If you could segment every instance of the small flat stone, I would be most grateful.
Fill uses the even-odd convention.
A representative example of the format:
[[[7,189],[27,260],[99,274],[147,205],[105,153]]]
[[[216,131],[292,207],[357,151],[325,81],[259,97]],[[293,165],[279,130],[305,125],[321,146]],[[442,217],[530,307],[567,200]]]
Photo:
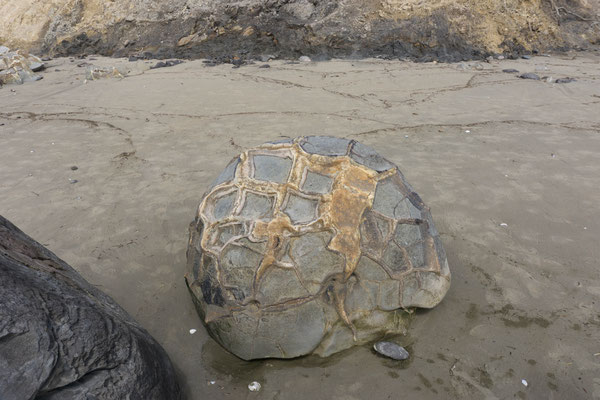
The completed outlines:
[[[34,61],[32,62],[31,62],[29,66],[30,68],[33,72],[37,72],[41,71],[45,68],[44,63]]]
[[[537,74],[533,73],[524,73],[519,76],[519,78],[523,79],[540,80],[540,78]]]
[[[154,69],[168,67],[174,66],[180,64],[184,62],[180,60],[168,60],[166,61],[161,61],[150,67],[150,69]]]
[[[508,68],[510,69],[503,69],[502,72],[507,73],[519,73],[519,71],[518,70],[513,68]]]
[[[391,342],[383,341],[379,341],[374,346],[374,350],[378,353],[389,358],[400,361],[408,359],[410,356],[408,352],[403,347]]]
[[[575,82],[576,80],[576,79],[568,77],[564,78],[562,78],[556,79],[555,83],[560,83],[558,84],[567,83]]]
[[[524,55],[520,58],[528,60],[532,58],[531,57],[530,55]]]

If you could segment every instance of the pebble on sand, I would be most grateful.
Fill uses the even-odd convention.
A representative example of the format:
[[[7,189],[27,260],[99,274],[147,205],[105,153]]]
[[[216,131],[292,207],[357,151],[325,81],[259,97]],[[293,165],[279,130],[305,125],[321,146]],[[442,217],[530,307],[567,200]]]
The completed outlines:
[[[255,380],[248,385],[248,389],[253,392],[256,392],[260,391],[261,387],[261,384]]]
[[[537,74],[533,73],[525,73],[521,75],[520,74],[519,78],[524,79],[540,80],[540,78]]]
[[[576,80],[576,79],[568,77],[564,78],[560,78],[555,80],[555,83],[560,83],[558,84],[564,83],[568,83],[575,82]]]
[[[409,358],[410,356],[408,352],[403,347],[391,342],[383,341],[379,341],[374,346],[374,350],[378,353],[392,359],[401,361]]]

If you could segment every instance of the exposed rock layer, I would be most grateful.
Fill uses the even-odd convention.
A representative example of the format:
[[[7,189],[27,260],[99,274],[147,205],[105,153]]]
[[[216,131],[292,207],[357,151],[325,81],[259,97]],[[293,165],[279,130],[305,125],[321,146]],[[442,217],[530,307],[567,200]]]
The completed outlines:
[[[0,397],[4,400],[43,399],[179,399],[181,395],[173,367],[166,353],[155,340],[109,297],[85,281],[75,270],[44,247],[29,237],[0,215]]]
[[[63,55],[86,53],[100,53],[106,55],[127,55],[148,53],[160,57],[218,57],[238,55],[242,57],[270,54],[295,58],[303,54],[315,57],[379,55],[449,60],[478,57],[491,53],[515,53],[538,50],[586,48],[600,43],[599,0],[503,0],[387,0],[371,1],[363,0],[343,1],[275,0],[219,1],[180,0],[151,2],[144,0],[107,1],[101,0],[5,0],[0,7],[0,43],[42,52]]]

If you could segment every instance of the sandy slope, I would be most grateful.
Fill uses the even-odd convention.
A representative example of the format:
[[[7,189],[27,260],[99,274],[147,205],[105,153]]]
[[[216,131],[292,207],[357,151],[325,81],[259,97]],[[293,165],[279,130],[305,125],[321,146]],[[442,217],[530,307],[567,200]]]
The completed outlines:
[[[273,61],[269,70],[252,65],[233,70],[229,64],[208,68],[200,61],[150,71],[144,61],[54,59],[40,82],[0,88],[0,212],[64,259],[90,281],[112,296],[162,343],[181,372],[191,398],[321,399],[536,398],[600,398],[600,290],[598,237],[600,232],[600,90],[599,55],[581,53],[513,61],[495,61],[479,70],[466,64],[418,64],[373,60],[294,64]],[[411,361],[403,366],[377,357],[365,346],[325,360],[310,357],[289,361],[240,362],[209,339],[194,310],[183,280],[188,224],[207,185],[239,150],[280,136],[330,134],[361,140],[398,164],[431,209],[447,250],[454,283],[442,304],[430,312],[418,312],[408,337],[399,339],[413,352]],[[99,65],[116,65],[131,76],[84,83],[83,61]],[[577,82],[558,84],[518,79],[504,67],[556,77],[575,76]],[[247,384],[256,379],[264,386],[258,394],[248,392]]]

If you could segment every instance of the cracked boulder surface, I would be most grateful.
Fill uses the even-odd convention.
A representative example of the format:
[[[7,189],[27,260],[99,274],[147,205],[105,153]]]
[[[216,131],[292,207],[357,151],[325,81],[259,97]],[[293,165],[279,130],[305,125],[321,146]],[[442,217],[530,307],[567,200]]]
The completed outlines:
[[[445,253],[428,208],[407,182],[396,166],[379,155],[371,148],[353,140],[323,136],[310,136],[270,143],[245,151],[231,161],[202,199],[196,219],[190,226],[187,283],[198,310],[210,333],[224,347],[242,359],[275,358],[292,358],[311,353],[326,356],[390,333],[403,333],[407,327],[408,317],[405,311],[417,307],[432,308],[442,300],[450,285],[450,273]]]
[[[88,283],[71,267],[0,215],[0,397],[4,400],[45,399],[180,399],[181,393],[174,370],[166,353],[159,344],[108,296]]]
[[[209,1],[187,0],[158,1],[136,0],[111,1],[95,0],[4,0],[0,6],[0,43],[56,55],[99,54],[113,56],[149,54],[159,58],[182,57],[196,58],[273,55],[283,57],[306,55],[313,57],[359,57],[370,56],[409,57],[426,60],[436,59],[454,61],[481,57],[491,53],[519,54],[523,52],[589,48],[600,44],[599,8],[597,0],[402,0],[355,0],[349,1],[283,0]]]

